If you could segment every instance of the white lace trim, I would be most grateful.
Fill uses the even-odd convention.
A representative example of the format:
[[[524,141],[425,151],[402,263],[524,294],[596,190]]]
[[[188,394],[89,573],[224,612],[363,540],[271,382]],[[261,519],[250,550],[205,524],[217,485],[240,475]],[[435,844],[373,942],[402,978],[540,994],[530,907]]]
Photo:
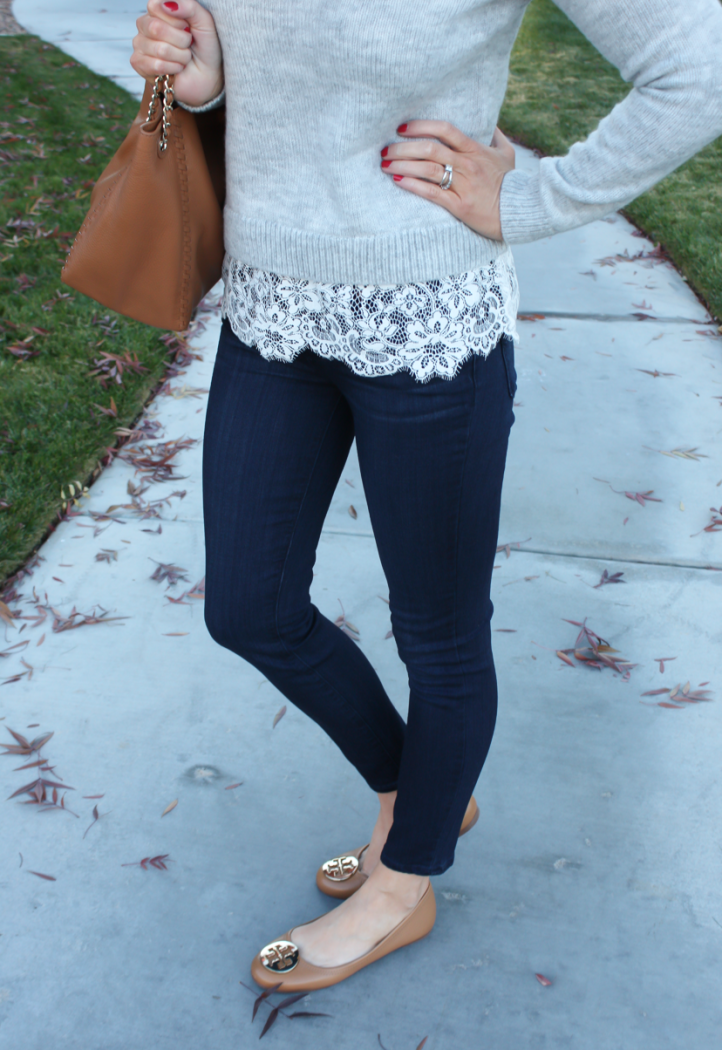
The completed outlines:
[[[227,317],[236,336],[246,344],[256,347],[265,359],[290,362],[308,347],[320,356],[344,361],[358,376],[386,376],[406,369],[420,382],[439,376],[451,380],[473,352],[486,356],[504,334],[518,340],[515,322],[519,303],[518,284],[513,262],[497,260],[483,269],[437,280],[403,285],[334,285],[289,278],[242,264],[226,254],[223,266],[224,290],[222,316]]]

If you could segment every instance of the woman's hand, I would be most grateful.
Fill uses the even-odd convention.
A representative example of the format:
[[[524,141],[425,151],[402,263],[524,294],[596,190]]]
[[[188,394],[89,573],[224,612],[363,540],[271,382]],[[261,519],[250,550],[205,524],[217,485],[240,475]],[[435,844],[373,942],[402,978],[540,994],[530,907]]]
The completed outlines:
[[[515,151],[510,141],[496,127],[490,146],[483,145],[470,138],[448,122],[435,120],[413,120],[398,127],[396,133],[422,140],[393,143],[382,150],[382,169],[393,177],[398,186],[440,205],[479,234],[497,240],[502,240],[499,200],[503,176],[515,167]],[[446,164],[453,167],[452,183],[447,190],[440,187]]]
[[[195,0],[148,0],[148,13],[137,19],[138,34],[133,41],[134,50],[129,64],[147,81],[163,74],[174,74],[174,92],[176,99],[192,106],[202,105],[220,93],[224,83],[221,47],[213,18],[210,12]]]

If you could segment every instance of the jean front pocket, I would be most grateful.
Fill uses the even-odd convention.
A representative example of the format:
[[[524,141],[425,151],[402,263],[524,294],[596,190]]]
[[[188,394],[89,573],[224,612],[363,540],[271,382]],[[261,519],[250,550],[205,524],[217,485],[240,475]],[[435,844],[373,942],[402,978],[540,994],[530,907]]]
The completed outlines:
[[[514,340],[505,334],[501,339],[500,347],[503,360],[509,394],[513,401],[517,388],[517,377],[514,360]]]

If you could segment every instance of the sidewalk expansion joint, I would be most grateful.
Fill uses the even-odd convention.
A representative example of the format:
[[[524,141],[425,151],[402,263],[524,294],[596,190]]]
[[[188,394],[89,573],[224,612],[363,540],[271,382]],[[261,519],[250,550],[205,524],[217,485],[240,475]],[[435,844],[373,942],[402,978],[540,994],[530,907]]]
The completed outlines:
[[[698,561],[685,562],[663,559],[625,557],[616,555],[601,554],[597,552],[573,552],[543,548],[534,548],[525,545],[523,549],[513,549],[512,554],[533,554],[558,558],[571,558],[589,561],[611,563],[634,564],[695,570],[702,571],[722,571],[722,565],[704,564]],[[368,539],[374,539],[373,531],[367,530],[354,530],[342,529],[331,526],[322,528],[322,535],[326,534]]]
[[[648,321],[663,324],[684,324],[709,325],[713,323],[710,319],[706,321],[684,317],[670,317],[641,313],[621,314],[621,315],[597,313],[575,313],[559,311],[519,309],[518,320],[533,319],[567,319],[611,323],[624,323]]]

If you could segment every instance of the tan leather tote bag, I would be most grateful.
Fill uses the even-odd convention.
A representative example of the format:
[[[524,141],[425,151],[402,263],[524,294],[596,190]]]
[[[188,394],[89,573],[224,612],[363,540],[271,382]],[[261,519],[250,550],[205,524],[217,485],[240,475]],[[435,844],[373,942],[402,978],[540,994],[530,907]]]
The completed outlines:
[[[173,76],[167,75],[147,83],[140,110],[125,139],[92,190],[88,212],[72,246],[60,276],[63,282],[115,311],[152,326],[179,331],[188,328],[193,309],[220,277],[224,251],[222,210],[225,196],[225,106],[197,115],[173,105]]]

